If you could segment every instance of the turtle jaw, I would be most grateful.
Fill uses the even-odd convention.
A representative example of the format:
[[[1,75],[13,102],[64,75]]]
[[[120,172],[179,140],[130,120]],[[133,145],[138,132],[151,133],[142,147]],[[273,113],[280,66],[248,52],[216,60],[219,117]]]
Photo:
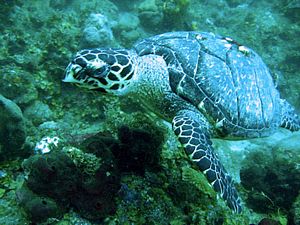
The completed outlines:
[[[76,73],[76,71],[79,72],[81,68],[77,68],[81,66],[75,65],[72,63],[71,63],[67,66],[64,79],[62,80],[63,82],[72,83],[81,83],[80,81],[74,78],[74,76]]]
[[[72,62],[66,68],[65,76],[62,82],[71,83],[75,84],[75,85],[86,89],[98,91],[105,93],[107,93],[105,85],[101,84],[98,80],[93,77],[89,76],[89,69],[86,68]]]

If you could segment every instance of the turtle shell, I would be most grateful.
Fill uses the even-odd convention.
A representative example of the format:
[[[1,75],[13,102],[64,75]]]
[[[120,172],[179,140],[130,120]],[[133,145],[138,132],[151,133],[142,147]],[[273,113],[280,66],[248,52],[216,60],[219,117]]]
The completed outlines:
[[[171,32],[165,34],[159,35],[143,40],[135,45],[134,48],[140,56],[148,54],[153,54],[160,55],[164,58],[168,65],[170,86],[175,93],[198,108],[212,124],[218,125],[221,132],[225,135],[254,137],[267,135],[280,125],[280,103],[279,94],[275,87],[272,77],[267,67],[259,55],[251,49],[239,44],[230,38],[227,38],[210,33],[188,32]]]

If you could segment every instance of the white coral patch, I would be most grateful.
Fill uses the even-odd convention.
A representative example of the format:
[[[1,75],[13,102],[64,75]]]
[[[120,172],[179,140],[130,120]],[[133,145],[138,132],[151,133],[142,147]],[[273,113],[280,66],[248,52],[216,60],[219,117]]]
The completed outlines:
[[[38,153],[43,154],[48,153],[54,148],[58,146],[60,139],[58,137],[54,136],[55,137],[45,137],[41,139],[38,143],[36,143],[34,150],[35,153]]]

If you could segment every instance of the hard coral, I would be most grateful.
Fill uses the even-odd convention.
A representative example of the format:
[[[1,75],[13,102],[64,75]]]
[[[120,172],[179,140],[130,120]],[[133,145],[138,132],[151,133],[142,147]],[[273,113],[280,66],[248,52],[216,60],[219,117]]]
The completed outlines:
[[[53,199],[58,204],[64,206],[65,210],[71,207],[78,211],[82,216],[93,220],[105,218],[110,213],[114,211],[115,206],[114,199],[116,193],[119,189],[119,178],[117,168],[114,163],[113,157],[102,158],[100,163],[96,156],[91,158],[92,154],[82,153],[79,154],[77,149],[76,154],[73,154],[71,158],[69,154],[63,151],[51,151],[50,153],[42,155],[36,155],[26,160],[23,164],[24,168],[29,172],[26,184],[34,193],[43,196],[47,196]],[[92,159],[100,164],[93,171],[88,167],[84,166],[84,163],[88,162]]]
[[[77,168],[81,170],[84,173],[88,175],[94,175],[97,170],[99,169],[100,165],[100,159],[98,158],[94,155],[90,153],[85,153],[79,149],[78,148],[70,147],[66,147],[62,150],[67,153],[69,157],[71,157]]]
[[[38,194],[47,196],[51,197],[56,200],[63,203],[68,203],[71,198],[74,197],[75,193],[80,190],[81,173],[76,167],[71,158],[65,154],[61,152],[53,152],[43,155],[35,155],[24,161],[23,166],[29,173],[28,178],[26,183],[31,190]]]
[[[126,126],[122,126],[119,130],[118,134],[120,142],[121,142],[119,151],[113,151],[118,161],[118,165],[121,171],[126,172],[132,171],[138,174],[144,174],[145,170],[153,170],[157,169],[159,165],[160,157],[161,145],[163,140],[163,136],[158,136],[159,132],[155,133],[148,130],[136,128],[130,128]]]
[[[244,164],[240,172],[242,185],[249,191],[247,202],[253,209],[259,212],[277,211],[278,207],[288,211],[291,207],[297,196],[300,188],[300,180],[299,161],[300,161],[298,140],[300,135],[296,133],[284,140],[281,140],[276,147],[269,152],[251,152],[245,159]]]
[[[118,169],[124,173],[129,172],[133,172],[140,175],[144,174],[146,170],[156,170],[159,166],[161,146],[163,139],[163,134],[158,130],[150,125],[145,125],[144,123],[145,128],[134,128],[126,126],[121,126],[118,131],[118,139],[113,138],[112,135],[107,134],[105,135],[100,133],[93,137],[86,140],[84,144],[88,152],[92,152],[97,156],[101,158],[108,153],[104,153],[110,149],[114,156],[116,160]],[[107,150],[103,151],[103,146],[106,146]]]
[[[53,199],[45,197],[42,197],[34,193],[28,188],[26,184],[24,184],[21,188],[17,190],[16,195],[18,203],[24,208],[30,220],[34,223],[39,223],[44,221],[51,217],[52,218],[57,218],[61,217],[64,210],[58,205],[57,204]]]

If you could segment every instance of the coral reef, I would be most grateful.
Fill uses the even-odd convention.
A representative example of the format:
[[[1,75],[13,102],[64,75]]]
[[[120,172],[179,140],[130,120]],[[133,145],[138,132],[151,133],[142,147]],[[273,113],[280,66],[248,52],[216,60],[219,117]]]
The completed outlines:
[[[137,174],[144,174],[146,170],[154,170],[159,167],[161,146],[163,141],[163,134],[158,130],[155,132],[144,129],[140,129],[136,128],[131,129],[123,125],[119,130],[118,136],[121,143],[119,151],[113,151],[118,161],[118,165],[121,171],[126,172],[134,171]]]
[[[134,14],[128,13],[124,12],[126,13],[121,13],[119,16],[118,21],[113,28],[114,32],[122,42],[124,46],[130,48],[135,41],[143,36],[144,32],[140,27],[140,21],[138,17]]]
[[[134,176],[132,177],[124,177],[122,181],[122,187],[120,191],[120,200],[116,214],[118,219],[118,223],[123,224],[133,223],[136,224],[184,224],[183,219],[179,215],[181,214],[179,210],[174,207],[172,200],[169,196],[165,194],[164,190],[160,188],[155,185],[151,185],[148,180],[138,176]]]
[[[22,112],[20,108],[12,101],[8,99],[1,95],[0,96],[0,161],[7,159],[13,156],[24,156],[29,154],[22,148],[25,142],[26,134],[25,124]]]
[[[241,170],[241,184],[249,191],[247,201],[250,207],[259,212],[265,213],[271,211],[277,211],[279,207],[284,210],[289,211],[298,194],[300,187],[300,177],[299,164],[300,158],[299,153],[300,149],[297,143],[300,134],[296,133],[285,139],[282,140],[269,151],[258,151],[252,152],[245,158],[243,166]]]
[[[85,26],[83,30],[83,38],[81,43],[81,47],[84,48],[102,47],[108,45],[112,44],[113,38],[113,34],[108,20],[106,16],[99,13],[91,13],[85,22]]]
[[[141,2],[140,2],[137,7],[138,15],[140,19],[141,23],[145,29],[159,30],[162,25],[163,21],[163,13],[160,9],[155,0],[146,0]]]
[[[25,210],[31,222],[36,223],[42,222],[48,219],[49,218],[57,218],[55,219],[61,218],[64,212],[63,208],[58,206],[56,202],[50,198],[44,197],[42,197],[34,193],[24,184],[21,188],[17,190],[16,194],[17,200],[19,203]]]
[[[5,97],[10,99],[14,101],[16,104],[21,105],[25,105],[35,100],[38,96],[38,92],[36,88],[32,82],[31,81],[30,77],[30,73],[23,70],[21,67],[17,66],[8,65],[0,68],[1,77],[1,81],[5,84],[0,86],[0,92],[5,94]]]
[[[162,5],[162,9],[164,17],[164,24],[167,26],[176,26],[180,28],[183,28],[185,24],[184,25],[184,21],[187,11],[188,5],[190,4],[190,0],[166,0],[168,1],[163,1]]]
[[[278,221],[271,219],[265,218],[261,220],[258,224],[259,225],[280,225],[282,224]]]
[[[8,160],[10,161],[4,161],[0,163],[0,220],[0,224],[11,225],[28,224],[28,220],[25,217],[25,213],[23,209],[19,205],[16,200],[16,189],[21,187],[24,179],[24,175],[21,169],[21,160],[12,160],[14,161]]]
[[[74,147],[65,147],[64,146],[63,151],[67,153],[70,158],[71,158],[78,169],[83,173],[87,175],[95,175],[101,164],[100,161],[101,160],[94,155],[89,153],[85,153],[81,151],[81,150]]]
[[[47,104],[44,103],[40,101],[34,101],[33,103],[28,106],[24,112],[24,116],[31,121],[34,125],[38,125],[44,122],[51,120],[53,117],[53,113]]]
[[[300,223],[300,194],[299,194],[296,199],[294,203],[293,204],[292,208],[290,212],[290,216],[291,224],[299,225]]]
[[[58,138],[54,141],[49,137],[43,138],[36,146],[36,152],[43,153],[31,157],[23,162],[23,166],[29,175],[24,185],[17,193],[20,204],[24,207],[30,218],[33,222],[38,221],[43,221],[49,217],[54,217],[58,216],[56,211],[58,207],[63,207],[63,211],[67,210],[71,207],[75,208],[79,214],[86,218],[94,220],[103,218],[113,212],[116,207],[114,197],[119,189],[119,168],[123,173],[132,172],[143,175],[146,170],[153,170],[158,165],[163,135],[158,131],[154,133],[152,128],[144,124],[150,128],[149,131],[138,129],[129,128],[124,126],[119,129],[119,140],[114,139],[112,136],[97,135],[87,139],[83,144],[89,153],[82,152],[80,149],[72,147],[60,147]],[[40,211],[35,210],[36,207],[40,207]],[[48,196],[42,200],[41,196]],[[31,198],[27,197],[31,194]]]
[[[290,0],[292,1],[284,1],[283,10],[285,15],[293,21],[295,22],[299,21],[300,17],[299,18],[300,9],[300,5],[299,1],[295,0]]]
[[[37,143],[36,144],[34,148],[34,152],[37,154],[42,154],[49,153],[51,151],[56,149],[57,148],[60,141],[61,140],[57,137],[50,137],[48,136],[43,138]]]
[[[55,150],[43,155],[35,155],[24,161],[23,166],[28,174],[28,178],[25,183],[31,191],[40,196],[46,196],[54,200],[56,204],[64,210],[68,210],[71,206],[84,217],[94,220],[103,218],[114,211],[115,205],[113,199],[116,193],[119,189],[119,178],[117,169],[112,158],[114,156],[103,158],[102,162],[89,154],[80,152],[80,149],[68,148],[60,151]],[[34,216],[31,208],[33,204],[39,204],[42,202],[38,199],[31,203],[20,197],[20,202],[31,215]],[[38,221],[46,218],[50,213],[41,218],[37,218]],[[55,210],[55,206],[53,202],[51,210]],[[24,195],[22,188],[19,193]],[[91,168],[92,164],[96,168]],[[44,209],[48,212],[49,208]]]

